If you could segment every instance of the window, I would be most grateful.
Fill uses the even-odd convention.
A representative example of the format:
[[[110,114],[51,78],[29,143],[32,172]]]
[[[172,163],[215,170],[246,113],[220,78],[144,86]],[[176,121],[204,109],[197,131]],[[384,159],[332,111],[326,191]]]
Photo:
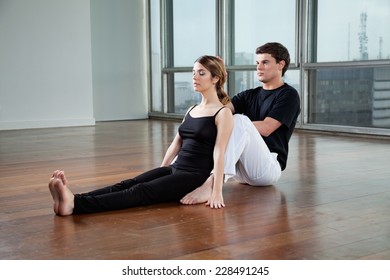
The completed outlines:
[[[173,47],[174,67],[192,67],[195,60],[202,55],[216,55],[216,18],[215,1],[205,0],[173,0]]]
[[[306,83],[308,87],[308,107],[304,109],[308,112],[308,124],[322,125],[343,126],[345,131],[352,130],[346,127],[359,127],[362,132],[366,128],[390,128],[390,70],[389,63],[384,61],[390,59],[390,35],[387,29],[390,24],[390,2],[379,0],[347,0],[343,1],[329,0],[313,0],[308,2],[309,31],[308,36],[308,61],[312,63],[306,71],[308,79]]]
[[[386,128],[390,127],[390,67],[358,68],[349,68],[332,68],[326,69],[310,70],[310,92],[312,93],[309,98],[310,102],[310,122],[320,124]]]
[[[260,86],[255,70],[256,48],[267,42],[280,42],[289,49],[291,60],[289,69],[283,79],[298,90],[302,101],[298,128],[386,135],[390,135],[390,34],[387,29],[390,25],[390,2],[386,0],[276,0],[272,1],[258,0],[150,0],[151,36],[151,114],[181,118],[190,106],[200,102],[201,96],[192,89],[192,69],[194,61],[203,54],[222,55],[227,66],[228,78],[226,89],[230,96],[247,89]]]
[[[390,59],[390,34],[389,30],[390,24],[390,2],[386,0],[318,0],[318,25],[317,62],[336,61],[375,60],[380,59]]]
[[[277,0],[270,1],[248,0],[235,1],[234,12],[234,53],[235,53],[233,65],[255,65],[255,52],[256,48],[265,43],[270,42],[280,42],[288,49],[290,54],[292,64],[295,60],[295,46],[296,40],[295,36],[296,32],[296,5],[295,1]]]

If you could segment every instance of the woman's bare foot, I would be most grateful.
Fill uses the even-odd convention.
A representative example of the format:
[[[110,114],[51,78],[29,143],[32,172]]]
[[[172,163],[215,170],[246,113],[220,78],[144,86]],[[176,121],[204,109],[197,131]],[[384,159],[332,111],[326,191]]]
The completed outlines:
[[[58,210],[60,201],[60,197],[59,194],[54,186],[55,182],[58,180],[63,180],[59,177],[61,176],[61,171],[63,175],[63,171],[59,170],[55,170],[57,171],[54,171],[51,178],[50,179],[48,186],[53,199],[53,209],[56,214],[58,214]]]
[[[208,177],[208,178],[202,185],[193,191],[184,196],[180,201],[182,204],[189,205],[198,204],[207,202],[210,197],[212,193],[213,179],[214,179],[213,174]]]
[[[59,199],[58,210],[56,214],[63,216],[71,215],[73,213],[74,205],[74,197],[73,193],[69,190],[66,184],[67,182],[65,175],[63,171],[62,171],[58,173],[58,178],[54,181],[53,186],[59,197]]]
[[[50,180],[48,186],[53,199],[53,209],[56,215],[57,213],[58,215],[59,199],[59,195],[56,190],[54,186],[55,181],[59,179],[53,176]]]

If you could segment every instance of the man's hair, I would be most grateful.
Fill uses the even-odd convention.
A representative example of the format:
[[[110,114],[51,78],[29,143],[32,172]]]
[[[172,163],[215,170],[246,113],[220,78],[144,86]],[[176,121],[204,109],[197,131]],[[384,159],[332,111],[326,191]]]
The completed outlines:
[[[274,57],[277,63],[278,63],[283,60],[285,61],[285,65],[282,70],[282,76],[285,76],[284,75],[287,70],[290,63],[290,56],[288,51],[286,47],[285,48],[282,44],[275,42],[272,42],[264,44],[256,49],[256,54],[265,54],[263,53],[269,54],[273,57]]]

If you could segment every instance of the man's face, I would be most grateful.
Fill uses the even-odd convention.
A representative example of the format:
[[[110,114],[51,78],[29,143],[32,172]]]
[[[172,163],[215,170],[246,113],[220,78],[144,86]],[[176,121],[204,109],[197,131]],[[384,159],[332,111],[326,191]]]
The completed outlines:
[[[265,54],[257,54],[256,56],[257,72],[257,76],[260,82],[267,84],[267,83],[271,83],[273,81],[279,81],[282,76],[282,70],[285,62],[283,60],[278,63],[276,62],[275,58],[274,58],[269,54],[263,53]]]

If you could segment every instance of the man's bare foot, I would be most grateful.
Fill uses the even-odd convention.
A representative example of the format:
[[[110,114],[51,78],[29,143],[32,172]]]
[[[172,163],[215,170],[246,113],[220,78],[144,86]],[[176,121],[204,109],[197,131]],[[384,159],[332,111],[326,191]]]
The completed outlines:
[[[59,197],[59,201],[58,210],[57,214],[63,216],[71,215],[73,213],[74,205],[74,197],[73,193],[69,190],[67,186],[64,182],[67,182],[65,176],[65,175],[62,171],[59,176],[54,182],[54,187]]]
[[[213,174],[208,177],[208,178],[202,185],[193,191],[184,196],[180,201],[182,204],[189,205],[198,204],[207,202],[210,197],[212,193],[213,180],[214,178]]]

